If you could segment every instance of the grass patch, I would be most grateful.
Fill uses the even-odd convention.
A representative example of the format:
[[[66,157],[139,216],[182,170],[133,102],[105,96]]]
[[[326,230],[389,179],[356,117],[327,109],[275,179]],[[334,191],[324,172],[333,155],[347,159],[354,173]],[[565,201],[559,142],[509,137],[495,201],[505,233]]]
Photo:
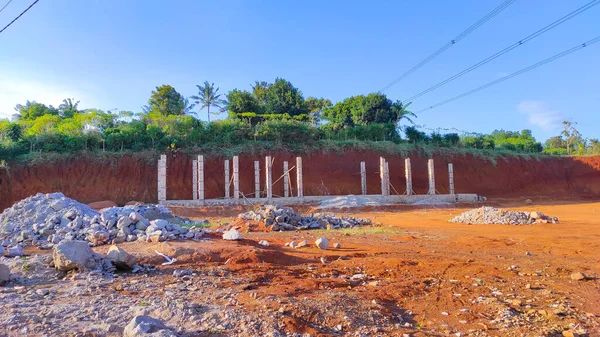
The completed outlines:
[[[363,227],[345,228],[332,230],[320,229],[312,231],[317,234],[331,234],[329,233],[356,235],[373,235],[396,234],[402,234],[406,231],[396,227],[384,226],[361,226]]]

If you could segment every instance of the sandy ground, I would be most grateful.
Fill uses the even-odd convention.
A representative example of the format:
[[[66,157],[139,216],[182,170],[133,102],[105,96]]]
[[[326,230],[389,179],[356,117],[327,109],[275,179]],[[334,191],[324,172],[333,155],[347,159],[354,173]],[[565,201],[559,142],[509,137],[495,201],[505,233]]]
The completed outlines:
[[[244,240],[236,242],[224,241],[214,234],[208,242],[178,242],[154,244],[128,244],[121,246],[146,263],[159,264],[163,260],[154,253],[155,248],[180,260],[177,264],[160,268],[151,281],[160,288],[173,283],[172,269],[192,269],[207,277],[203,282],[210,285],[199,298],[185,294],[187,302],[210,300],[211,305],[232,306],[260,321],[271,322],[285,335],[307,334],[317,336],[600,336],[600,202],[565,201],[523,206],[523,201],[497,200],[486,203],[494,206],[526,211],[539,211],[559,218],[562,224],[541,224],[520,226],[455,224],[446,221],[473,206],[434,208],[388,207],[383,210],[348,210],[333,212],[373,219],[375,226],[355,229],[284,232],[243,232]],[[214,223],[229,223],[241,209],[174,209],[178,215],[207,219]],[[142,291],[120,291],[120,296],[135,298],[135,302],[164,296],[161,289]],[[228,331],[199,329],[197,334],[187,329],[190,336],[240,336],[233,328]],[[320,250],[312,244],[319,236],[341,245],[339,249]],[[288,248],[283,245],[292,240],[308,240],[312,245],[299,249]],[[112,289],[118,289],[120,284],[126,285],[138,276],[118,278]],[[576,281],[571,279],[572,272],[584,272],[590,279]],[[259,240],[268,240],[270,247],[258,246]],[[109,247],[105,246],[97,249],[101,253]],[[215,267],[223,274],[215,275]],[[228,294],[217,293],[229,289]]]

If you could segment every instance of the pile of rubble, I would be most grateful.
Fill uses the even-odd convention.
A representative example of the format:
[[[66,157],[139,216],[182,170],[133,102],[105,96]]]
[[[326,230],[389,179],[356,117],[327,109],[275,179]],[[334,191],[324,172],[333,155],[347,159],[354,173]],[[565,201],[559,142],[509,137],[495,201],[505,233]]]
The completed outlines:
[[[521,225],[544,223],[559,223],[558,218],[547,216],[539,212],[524,212],[505,210],[495,208],[493,207],[485,206],[480,208],[475,209],[465,212],[450,220],[450,222],[473,224],[498,224]]]
[[[86,205],[66,197],[61,193],[43,194],[39,193],[15,204],[0,214],[0,245],[4,247],[23,245],[35,245],[48,249],[63,241],[76,240],[88,241],[93,246],[136,241],[155,242],[178,239],[197,239],[202,236],[203,231],[192,226],[192,222],[186,219],[176,217],[165,207],[161,205],[146,204],[107,208],[97,212]]]
[[[350,217],[337,217],[332,214],[324,213],[316,213],[309,216],[303,216],[292,208],[278,205],[263,205],[254,210],[237,215],[240,219],[260,222],[264,221],[266,226],[275,231],[281,230],[324,229],[328,229],[351,228],[360,226],[371,225],[370,219],[365,219]]]

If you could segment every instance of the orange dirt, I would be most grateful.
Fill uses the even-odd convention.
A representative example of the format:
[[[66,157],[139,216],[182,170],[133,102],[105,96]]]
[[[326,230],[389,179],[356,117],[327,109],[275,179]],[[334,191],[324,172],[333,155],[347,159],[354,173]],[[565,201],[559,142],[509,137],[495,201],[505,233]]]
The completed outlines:
[[[446,222],[466,209],[459,208],[403,209],[368,212],[350,211],[344,214],[361,217],[369,217],[377,224],[373,227],[349,230],[282,232],[249,232],[241,242],[222,241],[215,233],[210,241],[196,243],[182,242],[124,245],[125,249],[141,256],[143,261],[153,263],[163,262],[154,253],[155,249],[179,259],[178,265],[160,268],[190,268],[198,270],[222,266],[233,273],[254,280],[242,288],[233,284],[229,286],[240,291],[236,299],[247,311],[255,312],[284,308],[285,316],[283,323],[288,332],[310,333],[314,336],[333,336],[332,331],[319,328],[319,317],[327,313],[285,304],[295,298],[309,297],[316,303],[330,301],[333,292],[344,298],[350,298],[392,315],[400,313],[409,317],[410,328],[398,325],[397,329],[378,331],[381,336],[401,336],[405,333],[415,336],[446,336],[454,332],[484,331],[490,336],[558,336],[573,323],[586,328],[589,336],[600,336],[600,288],[597,281],[600,271],[600,203],[551,202],[523,207],[521,202],[496,200],[492,204],[506,208],[528,211],[535,210],[560,218],[562,224],[541,224],[520,226],[500,225],[469,225]],[[530,325],[505,327],[492,321],[500,309],[510,307],[530,318]],[[319,250],[311,243],[321,235],[342,245],[340,249]],[[307,239],[312,246],[298,249],[283,247],[286,241]],[[585,281],[572,281],[569,274],[576,271],[583,272],[593,279]],[[335,275],[366,274],[365,280],[353,281]],[[570,315],[559,313],[566,304],[578,313]],[[232,221],[231,217],[221,214],[211,220]],[[328,324],[346,324],[342,316]],[[258,246],[259,240],[268,240],[270,247]],[[320,262],[320,257],[326,257],[327,265]]]
[[[467,156],[434,155],[435,163],[436,189],[441,193],[448,193],[447,163],[454,163],[456,193],[475,193],[489,197],[561,197],[600,198],[600,157],[548,157],[527,159],[515,156],[498,157],[495,162],[479,157]],[[0,210],[10,206],[15,202],[39,192],[62,192],[69,197],[85,203],[103,200],[112,200],[121,205],[131,200],[157,202],[157,161],[129,155],[124,155],[103,161],[84,156],[47,163],[28,165],[9,163],[9,169],[0,167]],[[303,156],[304,195],[343,195],[360,193],[360,161],[366,161],[368,194],[379,194],[379,152],[346,151],[342,153],[319,152]],[[192,200],[192,157],[182,154],[168,154],[167,198],[171,200]],[[225,158],[207,157],[205,161],[205,198],[218,198],[224,195],[223,162]],[[413,174],[413,188],[417,194],[427,193],[427,160],[430,156],[415,150],[408,155],[411,159]],[[264,157],[243,154],[240,158],[240,191],[250,197],[254,192],[254,160],[260,160],[261,168],[264,163]],[[391,183],[400,194],[405,190],[404,171],[404,157],[385,155],[389,162]],[[275,182],[282,174],[282,161],[288,160],[291,168],[295,166],[295,155],[287,152],[276,152],[271,154],[274,158],[273,177]],[[283,180],[279,179],[273,189],[274,195],[283,195]],[[295,179],[292,179],[292,192],[295,191]],[[262,187],[266,176],[260,174]]]

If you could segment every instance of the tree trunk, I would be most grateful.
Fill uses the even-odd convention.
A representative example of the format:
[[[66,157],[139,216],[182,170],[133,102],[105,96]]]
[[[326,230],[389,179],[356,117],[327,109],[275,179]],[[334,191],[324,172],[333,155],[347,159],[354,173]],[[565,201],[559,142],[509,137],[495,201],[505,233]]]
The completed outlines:
[[[210,123],[210,105],[207,106],[207,111],[208,123]]]

